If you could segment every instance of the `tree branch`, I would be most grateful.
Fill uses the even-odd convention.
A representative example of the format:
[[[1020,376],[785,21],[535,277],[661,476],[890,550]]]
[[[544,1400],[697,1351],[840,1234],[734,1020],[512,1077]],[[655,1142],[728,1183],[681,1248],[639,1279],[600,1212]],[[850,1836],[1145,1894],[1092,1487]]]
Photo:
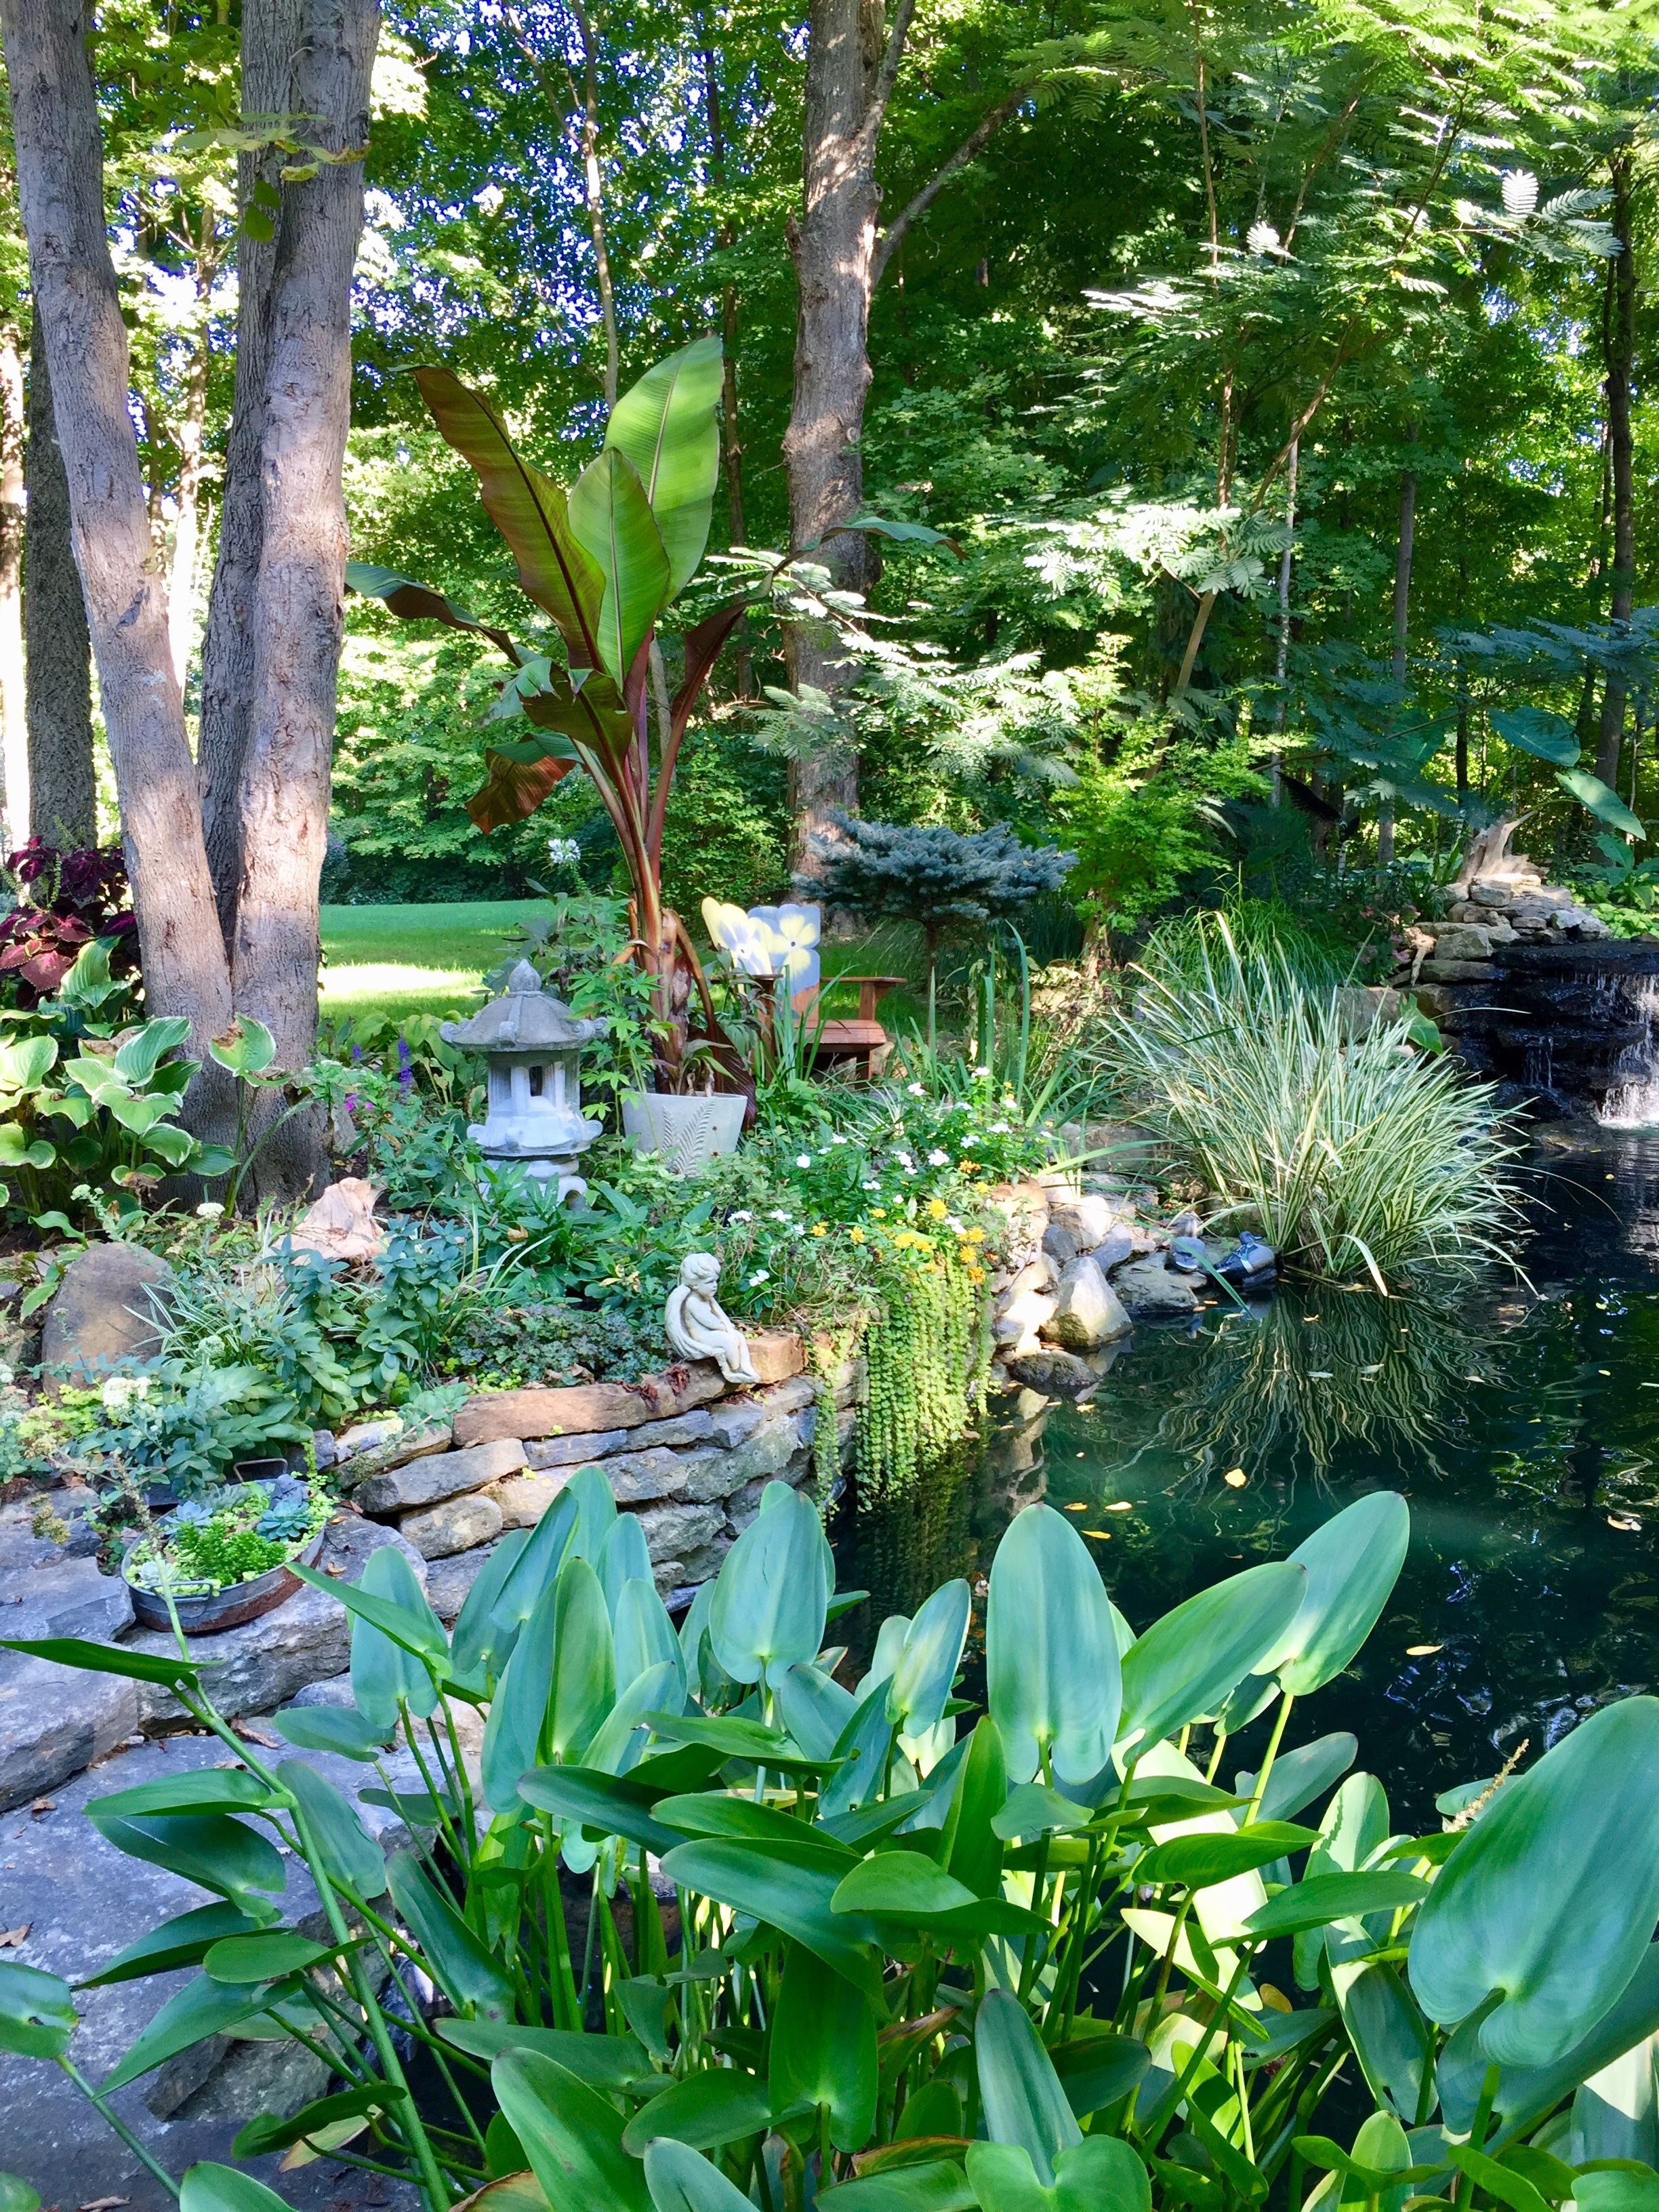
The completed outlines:
[[[859,148],[872,161],[876,144],[901,64],[915,0],[898,0],[871,99],[858,134]]]
[[[1034,89],[1033,82],[1021,84],[989,111],[933,178],[896,215],[878,241],[872,259],[872,289],[879,284],[892,254],[913,222],[929,207],[950,179],[972,161]]]

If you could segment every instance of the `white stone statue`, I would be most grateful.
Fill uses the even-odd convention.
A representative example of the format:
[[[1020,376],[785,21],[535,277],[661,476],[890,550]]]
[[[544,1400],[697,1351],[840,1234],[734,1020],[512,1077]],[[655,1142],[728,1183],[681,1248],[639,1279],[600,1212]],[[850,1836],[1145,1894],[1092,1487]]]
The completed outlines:
[[[722,1310],[716,1296],[720,1262],[715,1255],[695,1252],[682,1261],[679,1282],[665,1301],[665,1332],[672,1351],[687,1360],[714,1358],[727,1382],[754,1384],[761,1380],[750,1359],[744,1334]]]

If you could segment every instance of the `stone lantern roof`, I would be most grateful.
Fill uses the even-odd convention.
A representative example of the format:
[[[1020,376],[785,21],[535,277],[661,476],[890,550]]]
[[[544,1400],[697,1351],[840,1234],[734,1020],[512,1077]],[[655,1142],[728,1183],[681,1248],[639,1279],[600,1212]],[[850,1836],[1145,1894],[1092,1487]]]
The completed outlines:
[[[441,1024],[439,1035],[448,1043],[488,1053],[572,1049],[602,1036],[608,1025],[603,1018],[578,1018],[559,998],[544,989],[538,973],[529,961],[520,960],[510,973],[504,995],[491,1000],[465,1021]]]

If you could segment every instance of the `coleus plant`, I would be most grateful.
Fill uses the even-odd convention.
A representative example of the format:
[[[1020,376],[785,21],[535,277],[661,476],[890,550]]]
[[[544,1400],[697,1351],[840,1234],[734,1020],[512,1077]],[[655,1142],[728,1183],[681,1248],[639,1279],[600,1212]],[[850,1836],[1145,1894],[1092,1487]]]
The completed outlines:
[[[96,2085],[76,2065],[75,1992],[39,1968],[0,1963],[0,2050],[54,2063],[76,2080],[184,2212],[276,2212],[283,2200],[245,2168],[202,2163],[177,2182],[111,2100],[155,2068],[213,2037],[283,2036],[304,2043],[335,2077],[322,2096],[242,2128],[237,2158],[325,2159],[412,2180],[432,2212],[461,2200],[488,2212],[1036,2212],[1384,2211],[1655,2211],[1659,2169],[1651,2039],[1659,2026],[1659,1700],[1627,1697],[1584,1718],[1528,1771],[1462,1784],[1437,1800],[1443,1826],[1401,1832],[1349,1734],[1286,1741],[1291,1711],[1349,1665],[1387,1606],[1407,1550],[1405,1501],[1375,1492],[1328,1521],[1291,1554],[1206,1589],[1135,1634],[1065,1516],[1039,1503],[1015,1516],[992,1563],[985,1616],[985,1711],[957,1694],[973,1598],[960,1579],[883,1623],[864,1675],[846,1686],[825,1626],[862,1593],[839,1595],[817,1509],[779,1482],[676,1633],[655,1588],[643,1528],[596,1468],[580,1471],[533,1528],[502,1537],[447,1633],[398,1549],[377,1551],[355,1587],[302,1570],[352,1613],[351,1705],[289,1708],[270,1723],[296,1755],[267,1757],[214,1705],[205,1656],[53,1638],[7,1648],[157,1685],[217,1740],[154,1778],[93,1799],[88,1817],[117,1850],[184,1874],[214,1898],[148,1933],[89,1978],[92,1987],[194,1968]],[[1272,1715],[1256,1769],[1221,1777],[1231,1735]]]
[[[491,403],[442,368],[417,368],[415,378],[441,435],[475,468],[486,508],[514,556],[520,586],[554,625],[556,650],[530,650],[499,627],[474,619],[438,591],[368,563],[349,563],[347,583],[408,619],[430,619],[487,636],[513,665],[497,712],[530,726],[523,738],[497,737],[485,752],[486,778],[467,808],[484,832],[527,817],[573,766],[588,773],[617,831],[630,877],[637,956],[653,980],[663,1073],[672,1077],[685,1051],[684,991],[674,988],[682,969],[699,975],[694,950],[677,916],[663,908],[660,866],[665,816],[687,726],[720,650],[744,610],[738,598],[685,633],[683,678],[653,729],[651,659],[659,622],[700,566],[708,538],[719,462],[716,412],[723,373],[720,341],[698,339],[652,368],[611,408],[602,450],[567,490],[518,454]],[[705,991],[704,1022],[719,1034]]]

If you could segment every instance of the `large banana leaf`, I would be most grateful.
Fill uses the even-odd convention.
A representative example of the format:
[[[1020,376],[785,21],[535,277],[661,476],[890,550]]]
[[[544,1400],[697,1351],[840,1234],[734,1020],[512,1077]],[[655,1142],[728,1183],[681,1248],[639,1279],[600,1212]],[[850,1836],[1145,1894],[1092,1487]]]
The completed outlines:
[[[1636,1696],[1596,1711],[1553,1747],[1532,1771],[1509,1783],[1451,1853],[1416,1918],[1408,1958],[1412,1984],[1428,2016],[1444,2024],[1462,2021],[1498,1991],[1499,2001],[1480,2024],[1479,2044],[1489,2058],[1520,2067],[1545,2067],[1571,2049],[1619,1999],[1645,1956],[1659,1911],[1659,1699]]]
[[[486,507],[516,559],[520,583],[527,594],[551,617],[562,635],[572,669],[599,667],[599,623],[605,580],[572,530],[565,492],[518,455],[490,404],[445,368],[423,368],[415,370],[415,379],[442,435],[475,468]]]
[[[602,666],[619,687],[625,685],[638,654],[669,596],[670,568],[663,541],[637,470],[623,452],[609,446],[583,472],[568,495],[569,527],[603,579],[603,596],[595,634]]]
[[[986,1634],[989,1709],[1000,1733],[1009,1778],[1030,1782],[1047,1755],[1060,1786],[1087,1787],[1107,1766],[1119,1718],[1121,1670],[1109,1604],[1097,1570],[1082,1539],[1060,1513],[1038,1503],[1017,1514],[997,1549],[989,1582]]]
[[[432,619],[458,630],[479,634],[489,639],[516,667],[526,657],[506,631],[471,617],[436,588],[410,580],[392,570],[367,562],[347,561],[344,580],[348,591],[380,599],[391,611],[407,620]]]
[[[722,342],[713,336],[696,341],[654,365],[614,404],[605,442],[624,454],[639,476],[659,528],[668,565],[667,598],[675,597],[696,571],[706,545],[719,465],[717,418],[723,370]]]

